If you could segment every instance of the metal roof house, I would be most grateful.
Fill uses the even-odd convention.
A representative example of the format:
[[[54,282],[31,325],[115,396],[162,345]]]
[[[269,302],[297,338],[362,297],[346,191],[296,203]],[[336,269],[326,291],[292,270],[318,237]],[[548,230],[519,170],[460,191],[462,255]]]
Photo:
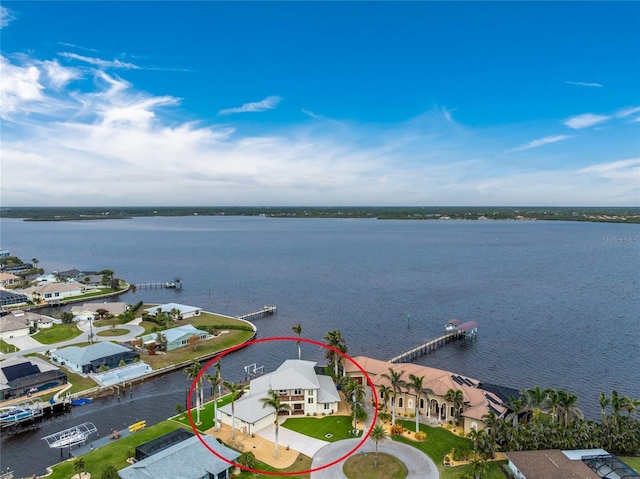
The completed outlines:
[[[312,415],[331,414],[337,412],[340,397],[332,379],[328,376],[317,373],[315,367],[317,363],[312,361],[296,360],[286,360],[276,371],[251,380],[249,392],[235,402],[235,427],[250,435],[274,422],[275,416],[275,409],[263,406],[259,399],[267,397],[271,391],[275,391],[280,397],[281,402],[289,405],[291,410],[280,414],[297,415]],[[233,418],[230,403],[218,409],[220,421],[231,426]]]
[[[139,461],[117,472],[121,479],[226,479],[230,477],[229,471],[233,466],[214,454],[202,444],[197,436],[193,436],[170,447],[160,450],[154,454]],[[239,457],[239,453],[219,443],[213,436],[203,435],[202,440],[212,449],[230,461],[234,461]]]
[[[139,359],[139,354],[123,346],[109,342],[101,342],[84,347],[71,346],[53,351],[51,354],[52,359],[66,366],[75,371],[86,373],[97,372],[102,365],[112,368],[118,367],[119,364],[123,359],[126,365]]]
[[[149,308],[144,311],[154,316],[159,310],[166,313],[170,313],[172,310],[176,310],[179,312],[181,319],[187,319],[195,316],[199,316],[202,312],[202,308],[191,306],[175,303],[168,303]]]
[[[158,332],[167,338],[167,351],[170,351],[184,347],[189,344],[189,339],[193,336],[198,336],[203,341],[209,339],[210,335],[205,331],[195,328],[193,325],[188,324],[184,325]],[[141,338],[144,344],[156,343],[157,335],[159,333],[153,333],[142,336]]]

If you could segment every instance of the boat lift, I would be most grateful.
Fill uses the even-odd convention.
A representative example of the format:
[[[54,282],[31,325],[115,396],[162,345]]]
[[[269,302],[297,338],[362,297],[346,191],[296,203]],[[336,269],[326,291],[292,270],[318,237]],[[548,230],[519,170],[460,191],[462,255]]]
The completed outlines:
[[[97,429],[94,424],[90,422],[87,422],[55,433],[41,438],[41,439],[46,441],[48,445],[51,449],[60,449],[61,455],[64,448],[69,448],[69,453],[73,446],[83,444],[85,443],[89,435],[97,431]]]
[[[0,407],[0,424],[3,430],[6,428],[15,429],[19,425],[40,417],[43,416],[43,401],[39,398],[32,398],[7,406]]]

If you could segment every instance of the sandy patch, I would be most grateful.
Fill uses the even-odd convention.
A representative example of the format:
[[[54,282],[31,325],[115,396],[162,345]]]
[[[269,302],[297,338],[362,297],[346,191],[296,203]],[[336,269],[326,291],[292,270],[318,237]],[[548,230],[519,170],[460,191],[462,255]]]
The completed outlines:
[[[252,452],[257,459],[278,469],[282,469],[291,466],[296,460],[299,454],[298,452],[292,449],[287,450],[285,446],[279,445],[278,452],[278,458],[274,458],[274,443],[258,436],[252,437],[236,429],[235,436],[235,440],[231,440],[231,427],[227,425],[223,424],[216,433],[213,427],[205,432],[221,440],[226,444],[231,445],[234,449],[238,449],[244,452]]]

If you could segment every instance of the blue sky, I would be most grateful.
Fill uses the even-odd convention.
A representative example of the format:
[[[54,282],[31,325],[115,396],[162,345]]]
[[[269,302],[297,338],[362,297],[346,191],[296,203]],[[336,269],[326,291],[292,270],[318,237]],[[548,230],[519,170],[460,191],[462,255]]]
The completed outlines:
[[[0,113],[2,120],[0,199],[3,206],[74,205],[338,205],[640,205],[640,2],[155,2],[6,2],[1,3]]]

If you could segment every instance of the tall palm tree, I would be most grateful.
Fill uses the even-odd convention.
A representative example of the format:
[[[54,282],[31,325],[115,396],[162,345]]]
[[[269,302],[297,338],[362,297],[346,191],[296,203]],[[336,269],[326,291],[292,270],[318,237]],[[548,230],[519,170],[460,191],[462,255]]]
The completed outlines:
[[[419,430],[419,417],[420,413],[419,408],[419,402],[421,397],[425,396],[427,400],[427,410],[428,408],[429,398],[428,394],[435,394],[432,390],[423,386],[424,376],[419,377],[412,374],[409,375],[410,382],[408,383],[408,387],[414,392],[416,396],[415,409],[415,420],[416,434]]]
[[[84,458],[80,457],[73,462],[73,467],[75,472],[78,473],[82,478],[82,473],[84,472],[86,468],[86,464]]]
[[[209,374],[205,374],[205,379],[209,382],[212,388],[212,392],[214,412],[214,423],[215,431],[218,431],[217,410],[217,389],[223,382],[218,370],[217,373],[213,375]]]
[[[200,417],[200,411],[202,402],[201,393],[202,395],[201,386],[202,377],[200,376],[198,380],[195,384],[196,394],[196,423],[197,425],[201,424]],[[192,365],[185,370],[188,378],[192,380],[197,378],[202,368],[201,363],[197,360],[192,363]]]
[[[521,391],[525,399],[526,403],[528,407],[533,413],[534,419],[539,419],[540,414],[542,410],[542,406],[544,403],[547,396],[547,390],[543,390],[538,386],[534,387],[534,388]]]
[[[287,411],[291,410],[291,405],[284,403],[282,403],[279,396],[275,391],[271,390],[268,397],[260,398],[263,408],[272,407],[275,411],[275,450],[274,454],[275,458],[278,458],[278,443],[279,421],[279,415],[280,411]]]
[[[302,328],[300,322],[296,325],[292,326],[292,331],[297,334],[299,339],[296,342],[298,349],[298,360],[302,359],[301,358],[301,344],[300,337],[301,339]]]
[[[611,393],[611,403],[613,415],[613,422],[617,424],[620,415],[620,411],[622,407],[622,397],[619,396],[618,392],[614,389]]]
[[[395,423],[395,415],[396,407],[398,396],[401,391],[403,387],[406,387],[406,382],[402,379],[402,375],[406,372],[402,370],[398,372],[391,368],[389,368],[389,373],[382,374],[382,377],[388,379],[390,383],[390,387],[392,388],[394,395],[392,402],[392,425],[396,424]]]
[[[456,424],[459,424],[461,412],[464,406],[464,395],[462,390],[456,389],[449,389],[445,395],[444,399],[452,403],[454,410],[454,417]]]
[[[241,385],[234,382],[230,383],[225,381],[223,383],[224,387],[230,391],[231,397],[232,421],[232,432],[231,439],[234,440],[235,438],[235,401],[237,393],[243,390],[243,388]]]
[[[583,418],[583,414],[576,405],[578,401],[578,396],[575,395],[563,390],[558,391],[558,414],[562,419],[565,429],[568,428],[570,423],[577,418]]]
[[[346,354],[346,346],[340,330],[335,330],[333,331],[328,331],[323,338],[329,346],[338,350]],[[342,357],[332,349],[326,348],[325,357],[334,368],[334,376],[337,378],[339,374],[338,367]]]
[[[603,426],[606,426],[608,421],[607,420],[607,408],[611,401],[611,399],[601,392],[599,398],[599,403],[601,410],[601,422]]]
[[[382,425],[378,424],[371,429],[370,438],[375,441],[375,449],[374,468],[378,468],[378,446],[379,442],[387,439],[388,435],[386,431]]]
[[[520,416],[526,409],[526,404],[524,398],[520,397],[509,396],[509,400],[507,401],[506,405],[512,412],[507,415],[507,420],[512,420],[512,425],[515,429],[517,427],[519,422]]]
[[[469,460],[470,469],[474,479],[479,479],[488,472],[488,465],[485,460],[478,456],[475,456]]]
[[[383,385],[378,388],[378,389],[380,396],[382,400],[381,409],[383,410],[387,410],[388,404],[390,400],[391,395],[393,394],[393,389],[389,386]]]
[[[632,413],[637,410],[640,406],[640,400],[629,397],[625,395],[622,399],[621,408],[626,411],[628,415],[627,417],[630,418]]]

